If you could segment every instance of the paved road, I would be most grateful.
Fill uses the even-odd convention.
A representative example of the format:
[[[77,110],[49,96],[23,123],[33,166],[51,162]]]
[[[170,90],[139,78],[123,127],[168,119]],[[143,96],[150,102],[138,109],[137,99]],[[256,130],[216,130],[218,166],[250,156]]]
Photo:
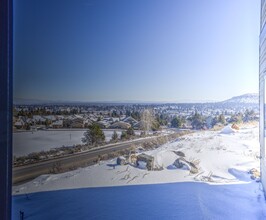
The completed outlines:
[[[69,168],[69,169],[80,166],[82,164],[89,164],[98,159],[98,156],[123,149],[129,148],[134,144],[139,144],[148,140],[153,140],[159,137],[150,137],[148,138],[135,140],[128,142],[112,144],[109,144],[99,148],[94,149],[84,152],[63,157],[37,163],[18,167],[13,168],[13,184],[16,184],[31,180],[37,177],[42,174],[46,174],[50,173],[53,168],[56,164],[60,163],[60,167],[65,168]]]

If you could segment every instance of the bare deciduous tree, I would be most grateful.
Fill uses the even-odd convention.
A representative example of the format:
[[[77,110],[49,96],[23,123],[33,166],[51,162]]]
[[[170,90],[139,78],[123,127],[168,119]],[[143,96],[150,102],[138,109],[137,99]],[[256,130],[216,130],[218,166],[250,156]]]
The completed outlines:
[[[151,130],[152,126],[155,121],[155,119],[153,115],[153,113],[151,109],[146,109],[142,112],[141,117],[141,125],[142,131],[143,129],[146,135],[147,133],[147,131]]]

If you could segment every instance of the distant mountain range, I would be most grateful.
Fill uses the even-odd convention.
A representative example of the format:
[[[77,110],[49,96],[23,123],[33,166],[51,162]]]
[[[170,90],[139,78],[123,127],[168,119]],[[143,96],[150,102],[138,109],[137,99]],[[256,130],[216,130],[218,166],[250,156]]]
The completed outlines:
[[[238,96],[233,97],[230,99],[224,101],[221,103],[236,104],[258,104],[259,102],[259,95],[256,93],[250,93],[246,94]]]
[[[56,104],[84,104],[112,104],[112,103],[117,104],[136,103],[141,104],[162,103],[160,104],[167,103],[169,102],[154,102],[134,101],[119,101],[114,102],[110,101],[94,102],[70,101],[66,101],[42,100],[32,99],[14,98],[13,102],[14,102],[15,105],[36,105],[47,104],[51,105]],[[242,95],[233,97],[227,100],[221,102],[209,101],[202,101],[199,103],[203,103],[232,104],[258,104],[259,102],[259,95],[256,93],[249,93]],[[189,102],[181,102],[184,103],[192,103],[192,101],[187,101]]]
[[[45,100],[32,99],[16,98],[16,96],[13,100],[13,103],[16,105],[34,105],[34,104],[36,105],[41,104],[39,105],[44,104],[57,104],[62,103],[61,101],[57,101]]]

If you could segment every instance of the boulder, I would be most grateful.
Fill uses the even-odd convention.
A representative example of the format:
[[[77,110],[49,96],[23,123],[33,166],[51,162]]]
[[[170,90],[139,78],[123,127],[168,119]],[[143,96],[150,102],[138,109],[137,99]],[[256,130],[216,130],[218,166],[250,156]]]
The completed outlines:
[[[181,157],[185,157],[185,154],[181,151],[173,151],[175,154]]]
[[[121,156],[117,158],[117,164],[120,165],[125,165],[126,163],[126,158],[122,156]]]
[[[192,162],[190,162],[186,160],[182,157],[181,157],[177,159],[176,159],[173,165],[177,167],[177,168],[181,168],[185,165],[189,168],[190,172],[190,173],[195,174],[199,172],[199,170],[196,165]]]

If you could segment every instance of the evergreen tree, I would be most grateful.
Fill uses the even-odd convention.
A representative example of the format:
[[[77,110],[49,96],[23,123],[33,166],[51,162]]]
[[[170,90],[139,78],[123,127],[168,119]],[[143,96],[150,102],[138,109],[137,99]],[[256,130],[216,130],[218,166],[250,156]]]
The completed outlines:
[[[126,115],[127,117],[131,116],[131,112],[128,110],[126,110]]]
[[[224,124],[226,123],[225,117],[222,113],[220,116],[219,114],[218,121],[219,123]]]
[[[211,127],[215,126],[218,122],[219,121],[217,116],[215,116],[212,120],[211,126],[213,126]]]
[[[121,136],[120,138],[122,139],[120,140],[124,140],[128,138],[127,132],[126,131],[122,131]]]
[[[46,119],[44,123],[46,126],[47,127],[52,123],[47,119]]]
[[[97,124],[93,124],[91,125],[90,125],[88,130],[85,132],[84,133],[84,137],[82,138],[82,142],[87,144],[90,145],[97,146],[105,142],[105,136],[101,128]]]
[[[118,117],[118,115],[116,111],[113,111],[111,115],[113,117]]]
[[[26,126],[26,130],[30,130],[30,124],[27,123]]]
[[[131,113],[131,117],[134,118],[134,119],[139,121],[141,117],[139,112],[137,111],[133,111],[135,112]]]
[[[243,122],[243,115],[241,113],[237,113],[237,114],[232,115],[229,121],[229,122],[234,123],[239,123]]]
[[[163,114],[159,114],[161,115],[157,115],[156,120],[158,121],[159,125],[165,126],[166,124],[167,126],[167,121]]]
[[[155,118],[152,124],[151,129],[154,131],[156,131],[160,129],[160,124],[158,120],[156,119],[158,118]]]
[[[135,133],[132,127],[129,127],[126,132],[127,134],[127,136],[134,136],[135,134]]]
[[[178,117],[174,117],[176,118],[173,118],[171,122],[171,126],[175,128],[180,128],[182,124],[182,122],[180,118]]]
[[[118,140],[118,135],[116,131],[114,131],[111,139],[112,142],[117,142]]]
[[[254,110],[249,110],[247,109],[244,114],[243,121],[247,122],[248,121],[253,120],[255,118],[255,114]]]
[[[203,116],[196,112],[192,117],[191,120],[192,123],[191,124],[194,129],[201,129],[204,125],[204,123]]]

